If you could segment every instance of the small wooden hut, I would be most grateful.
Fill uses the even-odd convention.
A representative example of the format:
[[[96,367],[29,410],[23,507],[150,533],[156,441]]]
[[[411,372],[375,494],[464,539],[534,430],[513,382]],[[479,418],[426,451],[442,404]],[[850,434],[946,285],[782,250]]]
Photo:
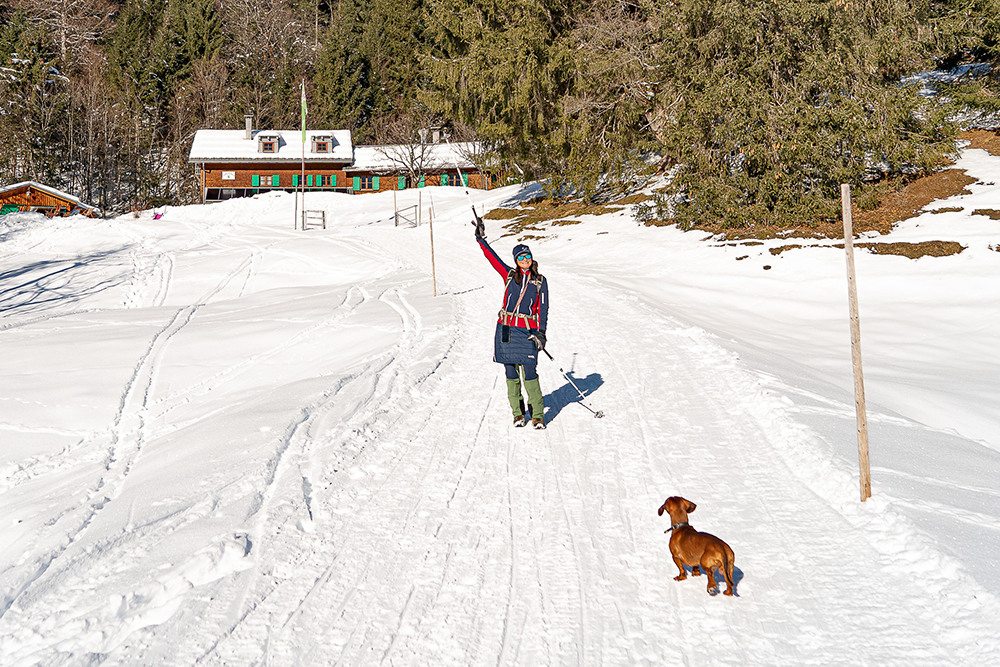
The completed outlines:
[[[95,217],[100,214],[97,208],[81,202],[78,198],[54,188],[32,181],[27,181],[0,188],[0,215],[16,212],[40,212],[50,217],[57,216],[63,216],[78,213],[91,217]]]

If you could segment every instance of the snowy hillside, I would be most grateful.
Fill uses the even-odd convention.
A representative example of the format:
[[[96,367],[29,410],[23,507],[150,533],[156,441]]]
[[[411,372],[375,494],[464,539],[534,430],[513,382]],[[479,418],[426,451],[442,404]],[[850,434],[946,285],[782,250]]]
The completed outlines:
[[[1000,207],[1000,159],[970,149],[958,166],[980,180],[968,194],[929,206],[961,210],[912,218],[883,240],[958,240],[968,248],[959,255],[931,259],[857,254],[874,497],[859,503],[843,249],[815,247],[770,254],[779,244],[834,245],[786,239],[755,246],[729,245],[673,229],[638,227],[625,211],[553,228],[529,242],[550,285],[549,361],[539,366],[549,429],[513,429],[500,365],[492,363],[492,333],[503,285],[473,241],[469,204],[489,209],[528,195],[515,187],[487,192],[426,188],[422,203],[433,205],[438,297],[431,294],[429,227],[394,228],[392,195],[309,195],[308,207],[328,211],[328,229],[293,230],[292,196],[279,194],[107,221],[8,215],[0,225],[0,665],[141,665],[676,665],[1000,665],[1000,264],[1000,223],[973,210]],[[697,502],[691,525],[724,538],[736,552],[738,598],[707,595],[704,577],[677,583],[658,506],[671,494]],[[517,240],[488,220],[489,240],[504,258]],[[558,369],[562,366],[607,418],[595,420]],[[417,203],[412,191],[400,194],[400,206]]]

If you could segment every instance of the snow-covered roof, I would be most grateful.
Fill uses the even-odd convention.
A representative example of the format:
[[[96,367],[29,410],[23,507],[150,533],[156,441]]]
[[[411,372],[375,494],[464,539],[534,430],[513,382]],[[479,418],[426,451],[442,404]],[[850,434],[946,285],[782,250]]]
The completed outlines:
[[[207,162],[212,161],[247,162],[301,161],[303,157],[302,134],[301,130],[256,130],[252,132],[252,140],[245,139],[245,130],[205,130],[196,131],[189,157],[189,162]],[[353,154],[353,146],[350,130],[306,130],[305,161],[328,161],[351,162]],[[279,139],[277,149],[274,153],[258,153],[258,135],[276,135]],[[329,137],[332,145],[329,153],[316,153],[312,151],[313,137]]]
[[[476,153],[479,145],[475,142],[458,142],[422,145],[359,145],[354,148],[354,162],[344,171],[380,171],[387,170],[398,171],[402,165],[419,160],[422,171],[458,168],[462,170],[472,170],[477,166],[467,157]]]
[[[95,207],[82,202],[79,198],[55,188],[33,181],[24,181],[8,186],[0,187],[0,196],[8,192],[17,190],[26,186],[41,191],[45,192],[53,196],[75,204],[86,209],[94,209]]]

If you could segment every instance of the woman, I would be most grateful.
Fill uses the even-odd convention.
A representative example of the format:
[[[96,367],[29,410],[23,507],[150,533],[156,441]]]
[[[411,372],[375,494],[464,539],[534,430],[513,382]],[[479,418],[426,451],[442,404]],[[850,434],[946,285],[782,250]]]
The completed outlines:
[[[513,251],[516,267],[507,266],[485,240],[483,221],[476,214],[476,238],[484,254],[494,269],[505,278],[505,289],[503,305],[499,313],[494,342],[494,361],[504,364],[507,380],[508,396],[516,427],[523,427],[526,423],[525,406],[521,391],[522,378],[527,393],[531,422],[535,429],[545,429],[543,399],[537,373],[538,353],[544,349],[546,341],[545,333],[548,309],[548,291],[546,279],[538,271],[538,263],[533,259],[529,247],[524,244],[517,244]]]

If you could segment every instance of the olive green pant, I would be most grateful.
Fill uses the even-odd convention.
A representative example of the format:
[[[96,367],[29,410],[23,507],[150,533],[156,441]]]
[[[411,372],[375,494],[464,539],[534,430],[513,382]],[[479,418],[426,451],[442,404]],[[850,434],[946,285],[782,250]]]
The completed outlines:
[[[540,388],[539,378],[524,381],[523,383],[528,396],[528,405],[530,406],[532,418],[538,419],[543,417],[544,409],[544,405],[542,392]],[[522,379],[507,379],[508,399],[515,417],[524,414],[523,400],[521,390]]]

